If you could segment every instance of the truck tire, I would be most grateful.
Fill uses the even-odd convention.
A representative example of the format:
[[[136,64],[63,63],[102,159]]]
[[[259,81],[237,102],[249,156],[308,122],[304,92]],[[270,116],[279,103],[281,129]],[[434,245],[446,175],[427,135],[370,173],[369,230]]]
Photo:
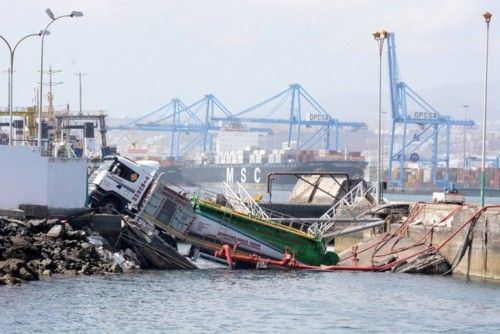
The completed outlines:
[[[102,211],[113,213],[123,213],[123,206],[121,202],[117,199],[112,197],[106,197],[99,203],[99,207],[100,207]]]

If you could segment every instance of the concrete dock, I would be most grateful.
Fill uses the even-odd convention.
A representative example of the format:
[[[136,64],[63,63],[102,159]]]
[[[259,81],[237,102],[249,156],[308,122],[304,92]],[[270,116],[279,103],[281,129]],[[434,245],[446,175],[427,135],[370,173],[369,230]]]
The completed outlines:
[[[365,248],[378,239],[387,228],[389,234],[396,232],[407,219],[411,219],[405,231],[407,242],[414,243],[419,242],[426,246],[434,246],[446,259],[453,267],[453,274],[489,279],[500,279],[500,206],[493,206],[482,209],[475,205],[435,204],[428,203],[417,203],[411,205],[408,217],[388,217],[386,226],[381,226],[338,237],[334,240],[337,252],[346,254],[352,251],[352,247],[358,245],[359,249]]]
[[[487,209],[479,214],[475,222],[472,226],[469,224],[464,225],[480,208],[474,205],[467,205],[463,206],[455,205],[450,205],[426,204],[417,217],[418,223],[413,225],[408,233],[417,235],[437,221],[453,212],[450,218],[447,219],[442,226],[434,228],[432,241],[434,245],[438,245],[454,234],[456,235],[440,251],[451,264],[460,252],[466,242],[467,235],[471,229],[470,242],[470,248],[467,249],[462,259],[454,269],[454,274],[458,274],[483,278],[494,279],[500,279],[500,206],[492,207]]]

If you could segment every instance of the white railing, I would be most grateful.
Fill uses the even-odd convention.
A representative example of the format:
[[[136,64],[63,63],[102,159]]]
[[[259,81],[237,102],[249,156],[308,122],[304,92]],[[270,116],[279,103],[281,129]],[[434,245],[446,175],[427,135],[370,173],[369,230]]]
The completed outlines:
[[[223,181],[222,186],[223,184],[223,192],[228,202],[234,210],[238,211],[242,213],[249,214],[251,213],[250,209],[247,206],[241,199],[238,195],[230,186],[227,182]]]
[[[261,217],[262,218],[268,220],[270,219],[269,215],[263,210],[254,198],[254,197],[250,195],[244,187],[238,182],[236,182],[238,192],[240,199],[241,199],[246,203],[250,210],[252,214],[252,215]]]
[[[337,202],[326,212],[320,218],[327,218],[331,219],[336,215],[337,209],[341,206],[351,207],[358,201],[362,198],[366,198],[366,195],[372,193],[375,188],[374,186],[366,187],[365,182],[359,182],[355,187],[351,189],[348,193]]]
[[[233,189],[227,182],[223,181],[223,188],[224,194],[228,201],[234,209],[243,213],[259,217],[263,219],[269,220],[270,218],[268,214],[261,208],[255,200],[239,182],[236,182],[236,190]]]
[[[362,212],[360,212],[360,208],[363,207],[363,211],[374,205],[373,198],[375,187],[374,185],[367,187],[365,182],[360,182],[337,202],[326,212],[320,217],[327,220],[323,222],[312,224],[307,232],[315,234],[322,234],[332,228],[338,220],[343,219],[356,221],[356,220]]]

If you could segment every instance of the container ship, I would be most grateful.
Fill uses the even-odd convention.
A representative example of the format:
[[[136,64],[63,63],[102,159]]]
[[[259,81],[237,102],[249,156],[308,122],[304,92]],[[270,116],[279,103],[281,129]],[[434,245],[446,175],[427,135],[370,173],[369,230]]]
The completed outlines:
[[[281,148],[275,149],[263,149],[253,145],[258,142],[258,134],[242,130],[233,129],[224,131],[220,131],[215,134],[215,151],[208,153],[197,153],[193,157],[180,160],[164,160],[159,162],[167,180],[173,183],[193,186],[198,185],[219,184],[224,181],[230,183],[238,182],[250,187],[254,186],[258,188],[266,186],[268,173],[277,172],[330,172],[345,173],[352,177],[363,177],[367,163],[360,152],[352,152],[321,149],[305,150],[298,150],[294,141],[282,143]],[[293,185],[298,179],[294,176],[279,176],[274,179],[274,183],[284,185]]]
[[[182,165],[175,164],[169,165],[162,164],[161,168],[164,173],[167,180],[173,183],[180,183],[192,186],[197,185],[226,182],[230,183],[239,182],[243,184],[256,185],[265,185],[267,182],[267,174],[277,172],[312,172],[316,171],[329,172],[346,173],[351,177],[362,177],[367,164],[364,160],[312,160],[310,161],[295,161],[276,163],[237,163],[233,164],[223,163],[213,163],[199,164],[186,162]],[[278,184],[294,185],[298,178],[293,176],[280,176],[273,181]]]

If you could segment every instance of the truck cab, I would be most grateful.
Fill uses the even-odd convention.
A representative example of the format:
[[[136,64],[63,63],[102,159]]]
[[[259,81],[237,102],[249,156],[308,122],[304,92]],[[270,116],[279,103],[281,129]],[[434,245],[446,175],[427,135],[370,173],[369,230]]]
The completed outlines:
[[[112,211],[116,211],[123,214],[128,214],[135,215],[144,196],[157,173],[158,167],[150,164],[138,164],[124,157],[118,156],[113,156],[105,160],[98,170],[90,185],[89,194],[91,207],[100,207]]]

